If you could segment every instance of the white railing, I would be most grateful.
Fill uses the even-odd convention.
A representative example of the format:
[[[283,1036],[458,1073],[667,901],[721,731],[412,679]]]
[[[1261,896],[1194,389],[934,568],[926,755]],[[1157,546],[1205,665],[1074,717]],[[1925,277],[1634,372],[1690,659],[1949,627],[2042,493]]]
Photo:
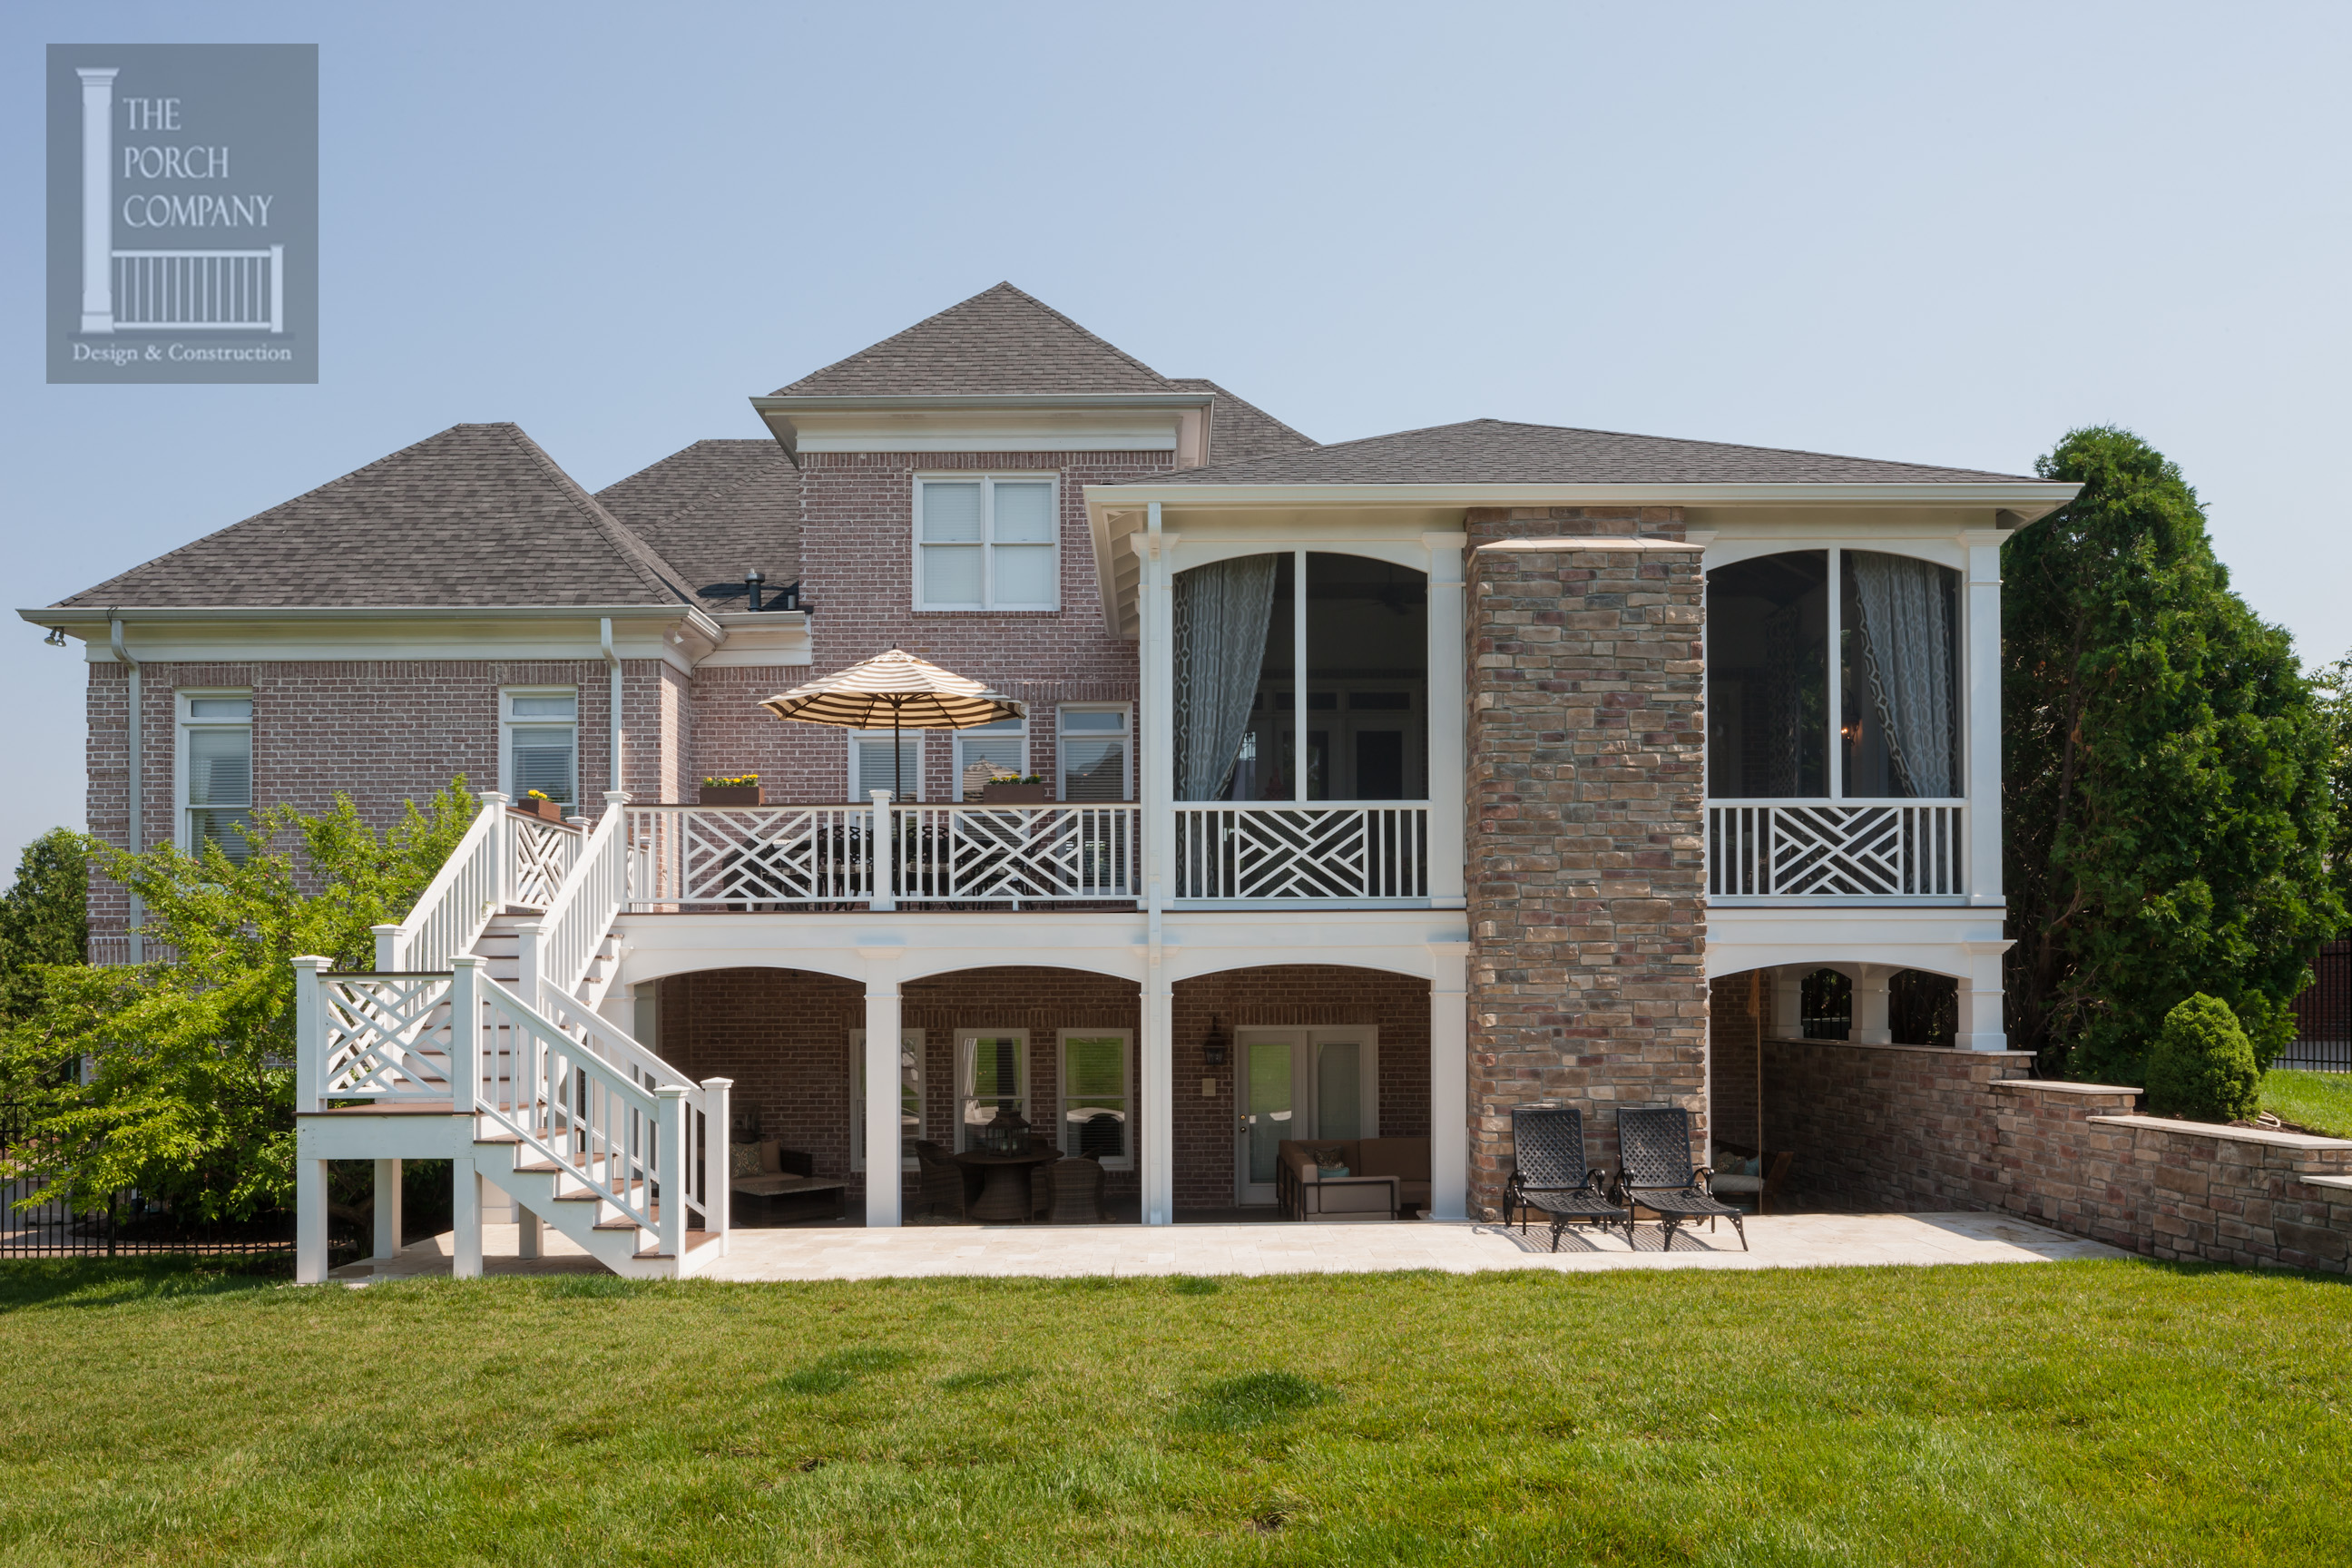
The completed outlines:
[[[751,807],[648,806],[629,807],[627,837],[633,863],[629,900],[634,908],[716,907],[743,909],[866,902],[873,897],[873,815],[867,807],[845,805],[788,805]]]
[[[991,806],[983,805],[907,805],[895,808],[892,852],[897,899],[923,901],[1000,902],[1132,900],[1140,896],[1140,807],[1116,804]]]
[[[510,819],[512,872],[505,901],[538,909],[549,907],[570,873],[579,852],[583,835],[582,828],[567,824],[553,823],[530,813],[513,813]]]
[[[627,795],[617,792],[607,795],[606,811],[580,845],[569,871],[537,921],[519,926],[520,992],[529,1001],[542,1005],[547,995],[574,996],[629,895],[629,859],[625,816]]]
[[[507,796],[490,792],[463,838],[401,924],[375,927],[377,972],[446,971],[454,956],[470,950],[499,907],[505,902],[509,850],[504,840]]]
[[[1175,871],[1175,898],[1190,900],[1404,900],[1428,897],[1428,806],[1420,803],[1233,803],[1176,805],[1171,849]]]
[[[118,329],[224,330],[284,331],[284,247],[247,250],[114,250],[113,324]]]
[[[1709,897],[1955,897],[1966,895],[1966,806],[1962,801],[1874,800],[1806,801],[1755,799],[1706,802],[1707,878]]]
[[[301,1044],[316,1050],[310,1082],[304,1087],[310,1103],[329,1100],[452,1100],[448,1059],[451,973],[322,973],[298,995],[298,1024],[303,1025]],[[305,1017],[304,995],[310,998],[316,1019]],[[298,968],[298,985],[307,984]]]

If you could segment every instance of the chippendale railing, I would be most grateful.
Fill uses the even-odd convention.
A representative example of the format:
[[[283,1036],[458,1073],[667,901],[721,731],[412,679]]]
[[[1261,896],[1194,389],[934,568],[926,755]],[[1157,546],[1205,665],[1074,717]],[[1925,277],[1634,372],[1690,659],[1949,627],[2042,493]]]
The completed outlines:
[[[1706,805],[1708,889],[1710,897],[1949,897],[1965,895],[1965,803],[1956,801],[1877,800],[1709,800]]]
[[[1237,803],[1178,805],[1173,816],[1174,897],[1184,900],[1411,900],[1429,897],[1428,806],[1418,803]]]

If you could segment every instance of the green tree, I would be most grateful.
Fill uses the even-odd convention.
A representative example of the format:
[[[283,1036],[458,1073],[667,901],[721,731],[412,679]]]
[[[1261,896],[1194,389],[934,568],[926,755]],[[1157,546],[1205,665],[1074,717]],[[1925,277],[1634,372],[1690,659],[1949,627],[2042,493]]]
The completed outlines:
[[[30,1116],[26,1146],[40,1150],[37,1200],[63,1195],[80,1207],[104,1206],[112,1194],[132,1188],[191,1218],[240,1218],[291,1203],[293,1165],[293,956],[320,953],[348,970],[373,968],[372,925],[403,919],[467,831],[476,807],[461,776],[420,809],[412,802],[389,833],[377,835],[341,795],[329,813],[309,817],[284,805],[257,814],[242,864],[209,843],[194,857],[166,845],[139,856],[86,838],[92,868],[132,889],[144,903],[143,934],[167,956],[135,966],[48,968],[39,1004],[0,1041],[0,1079]]]
[[[2004,548],[2004,720],[2010,1026],[2013,1042],[2078,1075],[2136,1078],[2167,1014],[2200,991],[2223,1000],[2245,1027],[2260,1067],[2294,1035],[2288,1002],[2305,984],[2319,943],[2343,927],[2346,909],[2327,864],[2339,830],[2332,798],[2334,728],[2283,630],[2260,621],[2235,595],[2209,542],[2202,507],[2175,465],[2129,432],[2098,426],[2074,431],[2036,466],[2042,477],[2084,484],[2070,506],[2015,535]]]
[[[83,963],[87,948],[88,858],[81,836],[60,826],[42,835],[24,849],[15,883],[0,900],[0,1024],[12,1023],[27,1016],[37,1006],[44,982],[43,966]]]

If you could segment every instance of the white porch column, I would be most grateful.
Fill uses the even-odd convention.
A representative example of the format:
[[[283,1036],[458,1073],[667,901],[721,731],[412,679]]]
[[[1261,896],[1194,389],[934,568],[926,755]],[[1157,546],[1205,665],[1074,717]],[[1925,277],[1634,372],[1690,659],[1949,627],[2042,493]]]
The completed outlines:
[[[1465,896],[1466,709],[1464,554],[1467,542],[1466,533],[1423,533],[1430,557],[1427,616],[1428,834],[1430,895],[1438,907],[1461,907]]]
[[[1801,987],[1803,972],[1794,968],[1783,967],[1771,972],[1771,1006],[1769,1017],[1770,1037],[1781,1039],[1803,1038]]]
[[[1440,1220],[1466,1219],[1468,1140],[1466,969],[1468,942],[1430,943],[1433,969],[1430,991],[1430,1037],[1431,1218]]]
[[[890,790],[875,789],[869,792],[871,820],[869,830],[872,874],[869,908],[874,912],[894,912],[898,869],[891,824],[893,802]]]
[[[1139,1163],[1142,1223],[1148,1226],[1172,1225],[1173,1151],[1172,991],[1163,965],[1156,960],[1150,963],[1142,998],[1140,1058]]]
[[[1164,964],[1164,915],[1172,887],[1171,855],[1173,797],[1172,561],[1176,537],[1163,532],[1161,506],[1154,501],[1148,508],[1146,528],[1139,542],[1142,582],[1139,596],[1139,640],[1144,658],[1141,709],[1147,929],[1146,969],[1140,1011],[1138,1158],[1140,1218],[1149,1226],[1173,1223],[1172,987]]]
[[[299,1284],[321,1284],[327,1280],[329,1251],[328,1163],[322,1160],[300,1159],[297,1163],[297,1239],[295,1283]]]
[[[2012,943],[2003,940],[1965,943],[1969,973],[1958,981],[1956,1046],[1962,1050],[2007,1051],[2003,1006],[2002,955]]]
[[[2007,535],[2000,530],[1969,530],[1962,533],[1968,562],[1966,579],[1965,700],[1966,779],[1969,900],[1973,906],[2002,905],[2000,660],[2000,542]]]
[[[373,1258],[380,1260],[391,1259],[401,1249],[403,1230],[402,1161],[398,1159],[378,1159],[373,1162]]]
[[[483,1272],[483,1203],[482,1182],[476,1161],[469,1156],[452,1160],[453,1198],[453,1279],[479,1279]]]
[[[82,90],[82,279],[80,331],[108,335],[114,331],[111,287],[112,191],[111,172],[111,121],[112,89],[118,68],[77,68]]]
[[[866,995],[865,1078],[866,1226],[874,1228],[897,1227],[902,1224],[899,1098],[902,1005],[895,950],[879,955],[866,952],[868,976]]]
[[[1856,964],[1850,966],[1853,1002],[1848,1040],[1853,1043],[1892,1044],[1889,1013],[1889,982],[1894,972],[1884,964]]]

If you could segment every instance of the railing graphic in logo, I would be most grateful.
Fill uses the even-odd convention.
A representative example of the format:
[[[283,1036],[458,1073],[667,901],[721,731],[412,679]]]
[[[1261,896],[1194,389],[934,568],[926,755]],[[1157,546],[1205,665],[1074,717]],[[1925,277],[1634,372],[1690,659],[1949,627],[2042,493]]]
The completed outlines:
[[[250,250],[113,250],[112,323],[116,329],[167,328],[194,330],[284,331],[284,246]]]

